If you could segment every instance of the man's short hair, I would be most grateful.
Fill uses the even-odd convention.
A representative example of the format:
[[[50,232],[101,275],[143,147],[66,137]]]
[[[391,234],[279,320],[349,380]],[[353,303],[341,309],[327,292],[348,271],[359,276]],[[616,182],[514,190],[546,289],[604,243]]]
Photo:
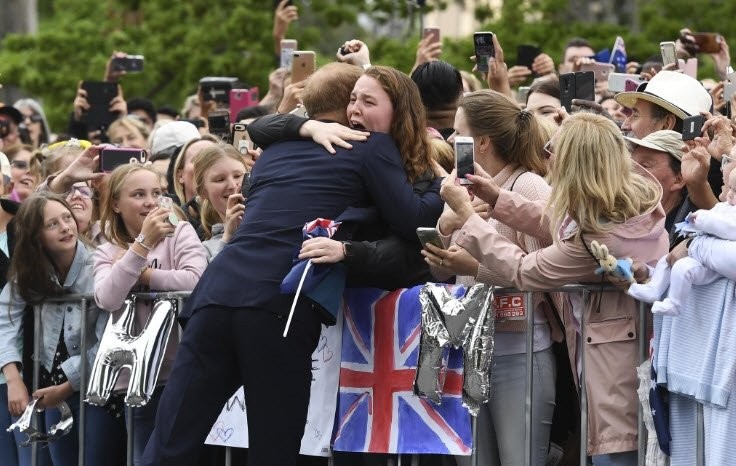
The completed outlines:
[[[146,113],[150,120],[152,124],[156,123],[157,117],[157,113],[154,104],[150,100],[142,98],[135,97],[130,99],[126,102],[128,111],[129,114],[137,110],[141,110]]]
[[[350,64],[334,62],[323,66],[309,77],[302,92],[302,101],[308,114],[312,117],[339,111],[345,113],[353,89],[358,79],[362,76],[363,72],[359,67]]]

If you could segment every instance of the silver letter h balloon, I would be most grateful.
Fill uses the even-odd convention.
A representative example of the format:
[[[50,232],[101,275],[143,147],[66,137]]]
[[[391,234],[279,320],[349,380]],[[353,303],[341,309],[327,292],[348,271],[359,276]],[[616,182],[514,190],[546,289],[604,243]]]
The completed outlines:
[[[428,398],[435,403],[440,404],[445,377],[445,366],[448,347],[462,348],[464,353],[463,376],[463,403],[472,415],[477,415],[480,406],[490,399],[490,373],[494,342],[493,289],[486,285],[475,285],[466,289],[463,297],[458,299],[450,292],[453,288],[447,285],[426,284],[419,296],[422,309],[422,331],[418,364],[415,382],[415,394]]]
[[[140,334],[135,335],[136,298],[132,297],[126,300],[122,310],[110,316],[96,356],[88,387],[86,401],[94,405],[104,406],[109,398],[122,368],[128,368],[131,373],[125,403],[133,407],[144,406],[149,400],[154,390],[163,359],[166,345],[176,317],[177,303],[175,299],[171,300],[167,299],[155,301],[148,322]]]

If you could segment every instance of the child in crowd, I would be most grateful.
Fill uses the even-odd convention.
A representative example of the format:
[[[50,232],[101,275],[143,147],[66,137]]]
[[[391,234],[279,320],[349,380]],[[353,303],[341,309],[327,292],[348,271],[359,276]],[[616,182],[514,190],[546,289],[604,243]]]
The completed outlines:
[[[247,172],[246,165],[241,155],[232,145],[220,143],[203,149],[193,158],[194,172],[194,179],[200,201],[200,216],[202,228],[206,238],[203,244],[207,250],[210,261],[232,237],[242,221],[245,210],[244,197],[241,193],[241,187]]]
[[[160,175],[150,167],[136,164],[127,164],[117,168],[111,173],[107,184],[108,188],[103,194],[101,209],[101,227],[109,242],[99,246],[95,254],[94,277],[94,289],[95,299],[100,308],[112,312],[119,310],[130,292],[137,291],[189,291],[194,288],[207,265],[206,253],[193,227],[187,222],[179,220],[173,210],[158,206],[163,197]],[[150,401],[143,407],[134,409],[134,464],[140,464],[140,458],[153,428],[159,398],[173,362],[178,340],[178,331],[174,330],[168,342],[156,389]],[[151,303],[139,300],[137,304],[136,319],[139,331],[144,327],[151,311]],[[119,392],[127,389],[128,377],[124,374],[119,377],[115,389]]]
[[[0,365],[7,382],[7,398],[4,404],[12,416],[21,416],[30,401],[28,388],[21,375],[24,345],[32,345],[31,341],[24,341],[24,326],[34,326],[23,316],[26,303],[40,308],[42,346],[40,356],[41,372],[38,389],[31,395],[39,400],[37,406],[45,408],[45,423],[47,427],[57,424],[61,416],[56,406],[63,402],[68,404],[74,416],[73,431],[50,443],[48,449],[53,465],[78,465],[78,434],[79,422],[82,321],[86,321],[87,364],[92,362],[108,317],[92,304],[85,310],[78,299],[63,302],[44,302],[48,298],[71,294],[91,294],[93,287],[93,252],[80,240],[78,226],[71,207],[62,197],[48,192],[41,192],[32,195],[25,200],[17,214],[16,245],[10,265],[9,280],[0,295]],[[87,405],[85,412],[85,465],[109,464],[111,458],[120,457],[125,444],[124,426],[103,408]],[[5,452],[12,457],[2,457],[3,464],[13,464],[12,452]],[[25,453],[21,453],[21,463],[25,464]]]
[[[736,262],[733,257],[736,251],[736,198],[736,169],[729,174],[726,201],[719,203],[709,210],[699,210],[689,215],[687,230],[696,234],[688,246],[688,256],[678,259],[671,267],[666,256],[662,257],[657,264],[650,281],[644,284],[632,284],[627,293],[637,299],[647,302],[653,302],[652,312],[671,316],[679,315],[682,306],[686,303],[692,286],[708,284],[723,276],[736,281]],[[660,299],[669,285],[668,295],[664,300]]]

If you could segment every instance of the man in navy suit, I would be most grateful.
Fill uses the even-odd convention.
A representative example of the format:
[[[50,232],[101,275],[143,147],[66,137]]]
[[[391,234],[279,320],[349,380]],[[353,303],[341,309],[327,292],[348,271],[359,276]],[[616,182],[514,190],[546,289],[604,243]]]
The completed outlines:
[[[155,429],[146,448],[143,463],[147,465],[197,465],[199,450],[224,403],[240,384],[244,385],[249,425],[249,465],[292,465],[296,463],[307,415],[311,377],[311,355],[317,345],[322,323],[315,302],[300,296],[287,338],[282,336],[293,295],[280,295],[279,285],[291,268],[293,259],[302,242],[302,226],[319,217],[335,219],[347,208],[375,205],[381,215],[396,233],[407,239],[414,239],[417,226],[433,225],[441,212],[442,202],[439,197],[439,180],[421,197],[415,194],[404,170],[401,156],[389,134],[374,133],[364,142],[353,143],[353,150],[339,149],[334,156],[312,141],[301,140],[276,143],[264,151],[253,169],[245,219],[232,239],[208,267],[180,316],[187,321],[174,366],[159,405]],[[335,90],[328,102],[322,101],[316,119],[346,123],[346,109],[354,83],[361,75],[360,69],[351,65],[334,63],[321,68],[312,76],[304,89],[304,102],[309,102],[308,93],[327,87]]]

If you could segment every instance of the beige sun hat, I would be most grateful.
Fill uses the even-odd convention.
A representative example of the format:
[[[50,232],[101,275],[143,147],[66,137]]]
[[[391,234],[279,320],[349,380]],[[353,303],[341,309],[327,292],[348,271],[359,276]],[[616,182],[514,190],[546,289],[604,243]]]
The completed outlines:
[[[683,146],[682,135],[676,131],[668,130],[659,130],[648,135],[641,139],[629,137],[624,138],[635,145],[644,147],[658,151],[667,153],[681,162],[683,154],[682,149]]]
[[[614,97],[617,102],[627,108],[632,108],[639,98],[653,103],[667,110],[682,119],[704,112],[711,112],[712,98],[699,81],[685,74],[672,71],[663,70],[656,74],[651,81],[640,84],[636,91],[630,92],[621,92]]]

